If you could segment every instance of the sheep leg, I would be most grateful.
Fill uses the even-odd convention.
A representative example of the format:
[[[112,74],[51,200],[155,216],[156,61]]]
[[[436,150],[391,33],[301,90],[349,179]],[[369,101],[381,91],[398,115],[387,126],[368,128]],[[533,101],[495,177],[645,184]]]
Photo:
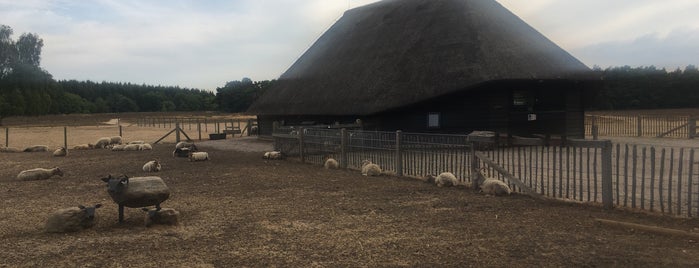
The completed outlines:
[[[124,219],[123,220],[124,216],[124,206],[120,204],[118,208],[119,219],[119,223],[123,223]]]

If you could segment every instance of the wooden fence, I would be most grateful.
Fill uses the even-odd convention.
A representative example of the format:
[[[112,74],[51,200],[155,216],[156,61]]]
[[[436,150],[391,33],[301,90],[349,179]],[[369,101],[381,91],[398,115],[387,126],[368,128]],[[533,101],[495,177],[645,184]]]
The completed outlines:
[[[684,138],[694,138],[696,135],[696,123],[697,117],[692,116],[672,115],[626,115],[611,114],[607,115],[585,115],[585,130],[586,136],[640,137],[661,137]]]
[[[198,133],[199,139],[201,139],[201,133],[212,133],[232,135],[247,136],[257,135],[257,129],[258,127],[256,119],[215,118],[202,118],[180,117],[145,117],[137,120],[137,125],[143,127],[150,127],[172,129],[179,125],[182,130],[196,132]]]
[[[454,173],[463,184],[472,184],[474,172],[484,167],[486,176],[496,177],[508,183],[515,191],[559,199],[601,204],[606,207],[624,207],[689,217],[699,217],[699,179],[696,173],[699,169],[695,160],[695,148],[668,148],[621,144],[613,144],[609,141],[577,140],[565,140],[556,145],[546,144],[546,140],[526,138],[470,137],[466,135],[449,135],[371,131],[301,128],[274,131],[275,148],[292,157],[296,157],[302,162],[322,164],[327,155],[337,159],[343,168],[360,169],[362,159],[369,159],[378,164],[387,172],[398,176],[421,177],[446,171]]]

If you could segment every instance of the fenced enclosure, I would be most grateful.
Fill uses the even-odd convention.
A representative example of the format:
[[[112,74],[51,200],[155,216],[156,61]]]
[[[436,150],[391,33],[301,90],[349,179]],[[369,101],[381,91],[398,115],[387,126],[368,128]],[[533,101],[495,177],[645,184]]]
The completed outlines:
[[[137,119],[136,124],[141,127],[147,127],[173,129],[177,124],[183,130],[193,133],[197,133],[200,140],[203,132],[205,135],[219,133],[228,134],[232,136],[248,136],[257,135],[257,120],[252,118],[211,118],[189,117],[146,117]]]
[[[659,115],[619,114],[597,115],[589,114],[585,116],[585,130],[586,136],[602,136],[625,137],[659,137],[682,138],[694,138],[696,135],[696,123],[697,117],[688,115]]]
[[[334,157],[343,168],[361,169],[361,160],[368,159],[380,165],[385,172],[396,175],[421,178],[429,174],[435,175],[446,171],[454,173],[463,185],[473,184],[473,173],[481,170],[486,176],[495,177],[508,183],[513,190],[559,199],[644,210],[687,217],[699,217],[699,180],[696,173],[695,148],[669,148],[622,144],[613,144],[609,141],[577,140],[563,140],[560,144],[552,145],[541,139],[525,138],[495,138],[475,139],[466,135],[447,135],[433,134],[306,128],[274,130],[275,148],[292,158],[296,157],[303,162],[322,165],[326,157]]]

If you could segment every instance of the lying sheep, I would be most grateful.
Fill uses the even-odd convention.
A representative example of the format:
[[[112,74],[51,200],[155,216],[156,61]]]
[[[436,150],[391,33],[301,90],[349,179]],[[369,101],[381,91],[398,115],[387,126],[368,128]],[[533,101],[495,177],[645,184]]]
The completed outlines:
[[[80,230],[92,227],[95,223],[95,210],[101,207],[101,204],[97,204],[90,207],[80,206],[61,209],[50,215],[45,225],[46,232],[59,233],[80,231]]]
[[[0,147],[0,153],[14,153],[21,152],[21,150],[17,148],[13,147]]]
[[[17,179],[25,181],[36,180],[45,180],[50,178],[55,175],[60,176],[64,175],[63,171],[58,167],[51,168],[53,169],[38,168],[21,171],[17,176]]]
[[[160,209],[160,204],[169,198],[170,190],[161,178],[153,176],[145,177],[136,177],[130,178],[125,175],[121,175],[116,177],[110,175],[101,179],[101,180],[107,183],[108,192],[113,201],[119,205],[119,222],[123,222],[124,214],[124,207],[138,208],[155,205],[156,209]]]
[[[331,157],[327,157],[324,163],[324,168],[329,169],[337,169],[339,168],[339,164],[338,161]]]
[[[107,148],[107,146],[111,144],[111,137],[103,137],[99,139],[98,139],[96,143],[95,141],[94,148],[104,149],[102,148]]]
[[[144,164],[142,168],[144,172],[157,172],[161,170],[161,165],[157,159],[156,160],[152,160]]]
[[[146,212],[145,218],[144,222],[146,227],[150,227],[150,226],[155,224],[166,225],[177,225],[179,221],[179,217],[180,213],[176,210],[171,208],[151,209],[145,208],[141,209]]]
[[[146,142],[142,141],[138,140],[140,141],[133,141],[126,143],[129,144],[143,144]]]
[[[379,165],[373,163],[369,160],[366,160],[362,161],[362,174],[365,176],[377,176],[381,175],[382,171]]]
[[[142,150],[151,150],[153,149],[151,144],[147,143],[142,143],[144,144],[138,144],[140,145],[139,149]]]
[[[123,151],[140,151],[141,149],[141,144],[128,144],[123,146]]]
[[[22,151],[25,152],[47,152],[49,151],[49,147],[45,145],[36,145],[28,147],[27,147]]]
[[[189,161],[204,161],[209,160],[209,156],[207,152],[190,152],[188,157],[189,159]]]
[[[56,157],[63,157],[67,155],[67,149],[64,147],[59,147],[58,149],[53,152],[53,156]]]
[[[113,145],[111,148],[112,151],[124,151],[124,147],[127,145],[121,144],[116,144],[118,145]]]
[[[94,148],[94,145],[89,143],[87,144],[82,144],[76,145],[72,148],[75,150],[85,150]]]
[[[283,155],[281,152],[277,151],[271,151],[269,152],[265,152],[263,156],[263,159],[269,159],[276,160],[283,159]]]
[[[480,191],[486,194],[498,196],[507,195],[511,194],[511,188],[505,183],[495,178],[486,177],[481,171],[477,171],[476,178],[476,184],[480,189]]]
[[[434,183],[439,187],[447,186],[447,187],[451,186],[455,186],[458,185],[458,181],[454,174],[450,172],[444,172],[437,175],[439,176],[428,175],[427,178],[426,182]]]
[[[122,144],[122,137],[120,136],[114,136],[110,137],[110,143],[111,145],[118,144]]]

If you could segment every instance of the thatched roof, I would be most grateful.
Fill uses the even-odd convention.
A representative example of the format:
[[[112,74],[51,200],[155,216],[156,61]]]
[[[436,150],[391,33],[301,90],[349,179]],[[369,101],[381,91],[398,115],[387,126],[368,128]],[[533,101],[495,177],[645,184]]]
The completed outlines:
[[[423,100],[470,88],[487,81],[515,79],[577,79],[591,70],[494,0],[385,0],[376,3],[349,10],[308,49],[248,111],[260,115],[367,115],[419,102]]]

